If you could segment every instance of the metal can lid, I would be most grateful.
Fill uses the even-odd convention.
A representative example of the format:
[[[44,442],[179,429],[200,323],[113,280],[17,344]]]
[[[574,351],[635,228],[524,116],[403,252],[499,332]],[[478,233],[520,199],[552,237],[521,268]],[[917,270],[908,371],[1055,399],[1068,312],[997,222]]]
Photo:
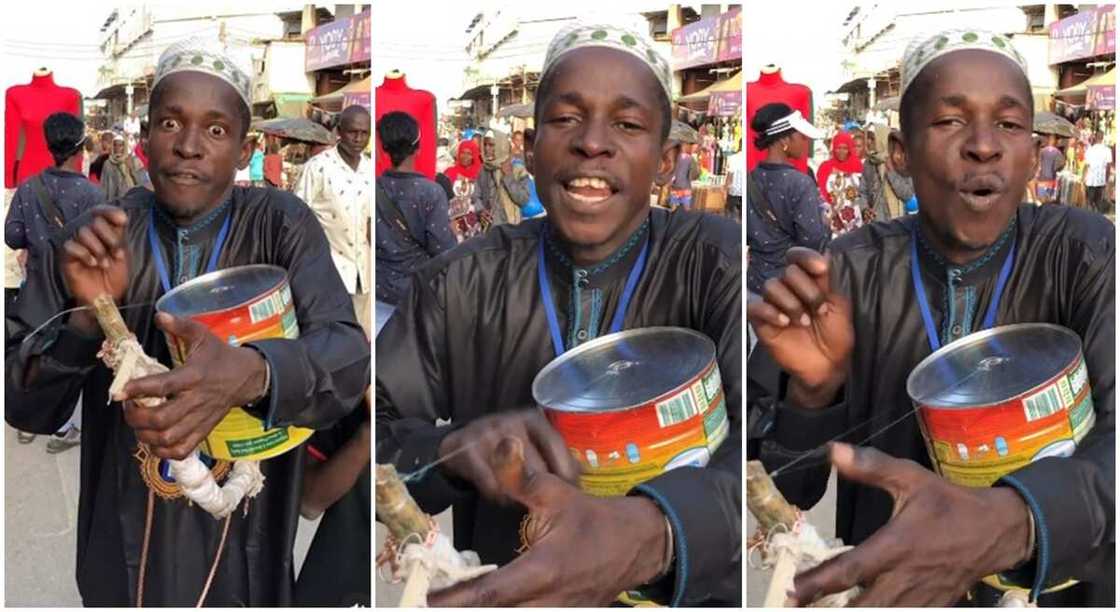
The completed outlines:
[[[559,356],[542,369],[535,378],[532,387],[533,397],[538,404],[549,409],[574,412],[599,412],[621,410],[641,405],[676,389],[703,373],[715,358],[715,344],[706,336],[694,330],[676,327],[650,327],[623,331],[597,338]]]
[[[1002,403],[1042,385],[1073,364],[1081,352],[1081,340],[1075,333],[1063,327],[1044,323],[1024,323],[998,327],[973,334],[944,346],[920,362],[908,377],[907,392],[913,402],[927,406],[951,408],[971,408]]]
[[[176,287],[156,301],[156,311],[187,317],[239,307],[260,298],[286,281],[287,273],[282,267],[263,264],[255,264],[224,269],[202,275]]]

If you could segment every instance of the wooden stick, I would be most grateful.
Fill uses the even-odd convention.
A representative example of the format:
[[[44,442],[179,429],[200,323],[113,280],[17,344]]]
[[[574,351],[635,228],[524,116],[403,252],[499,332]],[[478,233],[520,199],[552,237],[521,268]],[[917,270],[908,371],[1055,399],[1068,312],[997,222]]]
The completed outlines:
[[[787,607],[786,602],[789,598],[786,592],[786,587],[793,584],[797,569],[797,562],[796,555],[788,549],[782,548],[775,563],[763,606],[765,608],[776,608]]]
[[[397,541],[402,542],[412,534],[419,536],[421,542],[426,541],[430,528],[430,517],[419,508],[408,492],[406,487],[400,478],[394,466],[390,464],[377,464],[376,469],[376,518],[386,526]]]
[[[420,542],[425,542],[430,534],[431,518],[419,508],[400,479],[395,467],[390,464],[377,464],[376,469],[376,519],[385,524],[394,538],[399,542],[404,542],[414,534],[420,538]],[[400,600],[399,607],[427,607],[427,593],[430,587],[431,577],[419,560],[412,563],[408,569],[408,577]]]
[[[103,332],[111,343],[115,344],[128,338],[132,335],[128,329],[113,299],[106,294],[101,294],[95,297],[92,303],[95,315]]]
[[[797,521],[797,509],[787,501],[778,490],[769,475],[760,461],[753,460],[747,462],[747,474],[746,479],[748,508],[758,521],[764,534],[768,534],[777,526],[781,526],[788,530],[792,530]]]

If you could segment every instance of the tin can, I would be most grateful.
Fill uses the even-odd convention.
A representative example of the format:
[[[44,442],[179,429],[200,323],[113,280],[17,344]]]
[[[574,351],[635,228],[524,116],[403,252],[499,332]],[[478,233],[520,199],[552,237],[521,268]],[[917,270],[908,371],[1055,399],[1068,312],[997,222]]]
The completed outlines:
[[[987,487],[1001,477],[1039,459],[1052,456],[1069,457],[1095,423],[1095,413],[1080,338],[1070,330],[1052,324],[1030,323],[1004,326],[973,334],[947,345],[923,360],[908,377],[907,391],[918,410],[920,427],[933,465],[939,474],[960,486]]]
[[[192,319],[204,325],[219,338],[235,347],[256,340],[275,338],[297,339],[299,330],[286,271],[280,267],[268,265],[250,265],[221,270],[200,276],[177,287],[160,298],[156,304],[157,311]],[[261,460],[279,455],[299,445],[311,435],[312,429],[293,427],[265,429],[263,422],[239,407],[233,407],[211,432],[199,449],[210,457],[227,460]],[[173,362],[177,366],[185,362],[187,347],[183,341],[168,334],[168,342]]]
[[[715,345],[709,338],[693,330],[673,327],[652,327],[612,333],[582,345],[553,360],[534,378],[532,394],[582,467],[581,487],[590,494],[601,496],[623,495],[634,486],[678,466],[704,466],[729,433],[725,396],[716,359]]]

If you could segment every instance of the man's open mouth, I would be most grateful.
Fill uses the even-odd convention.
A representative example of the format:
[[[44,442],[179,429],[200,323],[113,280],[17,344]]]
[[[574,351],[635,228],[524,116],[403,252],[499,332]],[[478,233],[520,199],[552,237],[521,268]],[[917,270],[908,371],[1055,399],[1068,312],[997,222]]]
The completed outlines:
[[[165,173],[165,176],[173,183],[181,185],[196,185],[202,183],[204,180],[201,175],[191,171],[175,171]]]
[[[958,192],[966,204],[974,210],[987,210],[1004,194],[1005,181],[1000,177],[993,175],[987,175],[968,179],[961,184]]]
[[[565,189],[570,196],[577,201],[592,204],[601,202],[607,199],[617,191],[606,179],[598,177],[579,176],[568,180],[564,183]]]

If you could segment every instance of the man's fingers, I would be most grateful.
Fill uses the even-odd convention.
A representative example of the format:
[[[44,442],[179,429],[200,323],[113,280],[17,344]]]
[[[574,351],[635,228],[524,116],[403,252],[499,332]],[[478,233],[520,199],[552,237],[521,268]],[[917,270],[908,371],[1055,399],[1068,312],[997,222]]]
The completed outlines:
[[[526,424],[530,439],[540,454],[549,472],[570,483],[578,486],[581,469],[580,465],[569,453],[567,445],[560,434],[553,428],[547,418],[537,410],[535,417],[529,419]]]
[[[197,367],[184,366],[164,373],[142,377],[128,382],[117,397],[112,398],[117,401],[140,398],[167,398],[202,383],[202,377]]]
[[[77,241],[72,239],[65,242],[63,246],[63,250],[67,258],[80,262],[91,267],[97,267],[97,260],[88,250]]]
[[[529,553],[515,559],[511,563],[476,579],[460,583],[446,589],[429,594],[427,603],[431,607],[496,607],[516,605],[530,600],[541,595],[551,582],[552,574],[549,567],[543,566],[531,549]]]
[[[106,247],[108,253],[118,259],[123,253],[123,228],[114,225],[103,216],[97,216],[89,226],[99,239]]]
[[[811,317],[817,316],[819,307],[825,302],[827,296],[820,289],[815,279],[809,276],[802,267],[795,265],[789,265],[785,268],[784,277],[785,286],[791,290],[809,312]]]
[[[829,276],[830,266],[828,257],[811,249],[800,247],[791,247],[786,254],[786,260],[787,264],[798,266],[814,279],[823,294],[831,293]]]
[[[794,582],[796,598],[799,605],[806,606],[826,595],[842,592],[848,589],[874,580],[884,569],[895,563],[895,551],[890,548],[895,539],[892,535],[881,537],[882,529],[865,542],[854,549],[826,561],[820,565],[797,575]]]
[[[788,316],[772,305],[762,300],[749,302],[747,306],[747,317],[754,324],[757,329],[764,325],[771,326],[777,328],[785,328],[789,326],[791,322]]]
[[[912,461],[894,458],[872,447],[858,447],[836,442],[830,445],[830,459],[840,475],[846,479],[885,490],[897,500],[908,491],[916,479],[930,473]]]
[[[178,317],[165,313],[158,313],[155,318],[156,325],[160,329],[176,337],[186,341],[193,348],[197,342],[212,334],[205,326],[198,322],[186,317]]]
[[[782,277],[768,279],[764,285],[763,292],[765,301],[775,307],[792,321],[792,325],[799,325],[807,327],[811,322],[806,306],[786,285]]]
[[[103,219],[115,226],[123,230],[127,225],[128,221],[127,213],[119,207],[108,205],[101,205],[91,209],[91,215],[95,218]]]

